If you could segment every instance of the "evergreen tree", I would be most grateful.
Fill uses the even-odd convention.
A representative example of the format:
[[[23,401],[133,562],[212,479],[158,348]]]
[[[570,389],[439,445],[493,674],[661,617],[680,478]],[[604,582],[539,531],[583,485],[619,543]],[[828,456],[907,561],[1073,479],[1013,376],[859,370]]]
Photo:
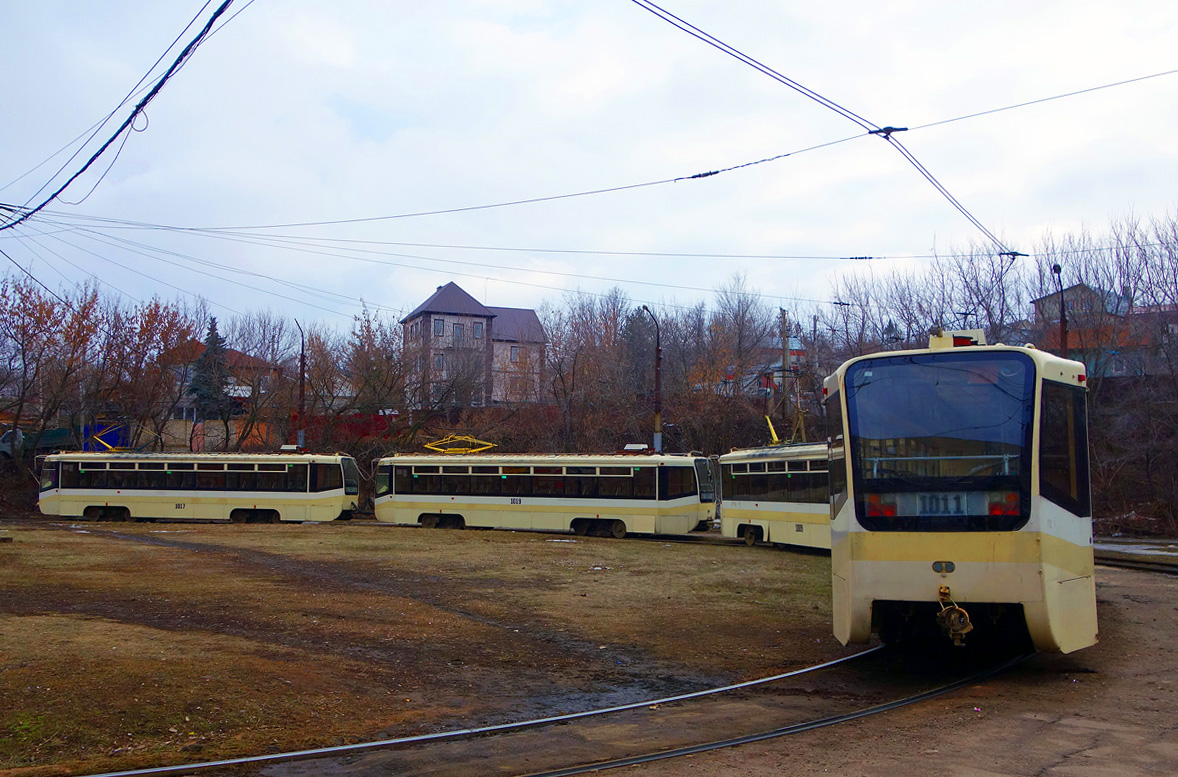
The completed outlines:
[[[228,394],[229,376],[225,339],[218,334],[216,318],[212,316],[204,343],[205,349],[193,364],[191,381],[186,393],[193,397],[196,411],[199,421],[218,419],[228,423],[232,403]]]

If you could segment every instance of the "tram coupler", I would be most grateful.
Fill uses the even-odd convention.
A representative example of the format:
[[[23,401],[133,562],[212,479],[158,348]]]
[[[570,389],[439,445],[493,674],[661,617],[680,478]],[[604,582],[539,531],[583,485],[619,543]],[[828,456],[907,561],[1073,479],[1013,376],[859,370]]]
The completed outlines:
[[[940,585],[938,591],[938,600],[941,606],[941,610],[936,617],[936,621],[945,634],[951,638],[955,646],[962,646],[965,634],[974,629],[967,612],[952,601],[950,589],[947,585]]]

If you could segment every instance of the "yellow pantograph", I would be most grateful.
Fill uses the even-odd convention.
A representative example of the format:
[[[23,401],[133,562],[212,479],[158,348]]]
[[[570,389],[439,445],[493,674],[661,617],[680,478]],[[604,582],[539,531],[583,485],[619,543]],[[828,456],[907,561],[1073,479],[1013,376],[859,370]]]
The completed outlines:
[[[497,446],[493,443],[480,440],[469,435],[460,435],[450,434],[443,438],[430,443],[425,443],[424,447],[439,453],[452,454],[467,454],[481,452]]]

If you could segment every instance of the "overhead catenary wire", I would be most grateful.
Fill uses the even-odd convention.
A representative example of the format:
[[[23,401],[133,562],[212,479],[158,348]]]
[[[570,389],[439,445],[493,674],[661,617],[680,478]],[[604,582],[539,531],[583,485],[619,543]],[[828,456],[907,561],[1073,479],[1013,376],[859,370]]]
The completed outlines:
[[[147,89],[144,85],[169,52],[174,48],[205,11],[212,0],[207,0],[204,4],[134,86],[128,92],[120,102],[102,119],[92,125],[37,165],[0,187],[1,192],[36,171],[84,137],[89,136],[48,180],[28,199],[31,200],[41,193],[80,155],[82,150],[114,116],[114,115],[142,89]]]
[[[205,39],[216,22],[227,9],[234,0],[223,0],[197,36],[186,45],[177,58],[142,99],[138,102],[133,110],[110,138],[87,160],[85,164],[38,205],[24,208],[18,217],[0,225],[0,231],[10,229],[22,223],[38,213],[61,194],[78,178],[87,171],[118,138],[132,126],[137,118],[145,111],[148,104],[158,95],[165,85],[183,65],[200,44]]]
[[[351,259],[363,262],[443,274],[450,276],[467,277],[559,292],[571,292],[596,297],[608,297],[608,294],[521,280],[511,277],[497,277],[482,273],[467,272],[450,269],[438,269],[341,253],[283,246],[277,246],[318,256]],[[177,263],[161,257],[170,256],[214,267],[226,272],[249,275],[288,285],[299,285],[306,292],[317,292],[321,290],[281,280],[270,275],[197,259],[164,249],[160,249],[131,241],[108,238],[141,249],[133,252],[145,256],[152,254],[160,254],[160,260],[170,264]],[[703,292],[711,292],[715,289],[615,278],[605,278],[598,276],[579,276],[569,273],[565,275],[617,284],[634,284],[662,288]],[[290,301],[303,302],[278,293],[201,270],[194,271],[219,280]],[[754,297],[783,301],[818,304],[827,304],[824,300],[784,295],[765,295],[749,292]],[[433,261],[484,267],[486,263],[464,262],[401,254],[391,254],[426,261]],[[348,298],[349,303],[372,307],[376,309],[404,309],[394,306],[379,305],[362,299]],[[638,300],[650,304],[660,304],[665,307],[680,308],[685,306],[649,300]],[[137,274],[152,277],[141,272],[117,263],[96,254],[96,256]],[[534,270],[539,275],[563,275],[558,272],[546,270]],[[339,311],[328,310],[310,303],[304,303],[336,315],[347,315]],[[527,268],[496,268],[515,273]],[[98,233],[88,235],[93,239],[98,239]],[[258,239],[257,245],[268,245]],[[78,229],[78,233],[88,233],[83,229]],[[172,284],[164,283],[173,288],[179,288]]]
[[[748,65],[858,125],[869,134],[878,134],[894,146],[945,198],[993,243],[1004,253],[1010,253],[1010,249],[989,230],[937,181],[915,157],[892,137],[893,132],[901,130],[893,127],[881,127],[831,100],[793,80],[655,4],[649,0],[631,0],[637,5],[681,30]]]

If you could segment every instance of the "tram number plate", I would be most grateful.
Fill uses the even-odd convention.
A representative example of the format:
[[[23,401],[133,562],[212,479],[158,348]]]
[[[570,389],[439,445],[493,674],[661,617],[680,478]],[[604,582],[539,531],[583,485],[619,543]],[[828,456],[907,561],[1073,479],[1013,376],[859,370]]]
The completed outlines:
[[[922,516],[947,516],[966,515],[968,511],[968,493],[931,493],[929,494],[918,494],[918,514]]]
[[[518,497],[513,497],[509,499],[511,505],[522,505],[522,498]]]

